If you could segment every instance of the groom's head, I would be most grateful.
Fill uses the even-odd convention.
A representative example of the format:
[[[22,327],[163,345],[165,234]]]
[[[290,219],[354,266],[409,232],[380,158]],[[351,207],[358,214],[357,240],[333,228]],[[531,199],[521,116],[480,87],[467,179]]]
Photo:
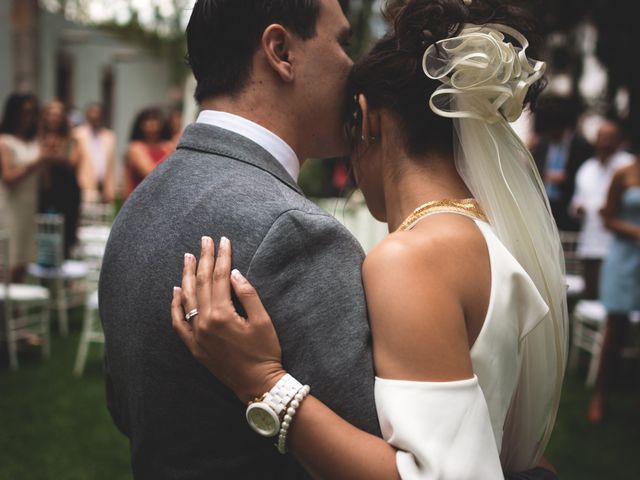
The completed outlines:
[[[320,157],[335,156],[343,152],[345,145],[342,126],[346,81],[352,63],[344,49],[349,40],[350,28],[338,0],[198,0],[194,7],[187,30],[188,58],[197,83],[195,98],[203,106],[227,107],[261,122],[284,137],[302,155]]]

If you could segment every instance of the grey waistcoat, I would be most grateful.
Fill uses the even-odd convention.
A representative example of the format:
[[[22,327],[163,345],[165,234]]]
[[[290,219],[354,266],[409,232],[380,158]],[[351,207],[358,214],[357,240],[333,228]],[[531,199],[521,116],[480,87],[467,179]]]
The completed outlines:
[[[171,327],[170,306],[173,285],[180,285],[183,253],[198,253],[201,235],[209,235],[217,242],[223,234],[233,241],[233,264],[254,284],[274,322],[282,345],[284,366],[295,378],[312,386],[312,393],[346,420],[364,430],[379,435],[374,399],[374,382],[369,329],[361,277],[362,250],[356,240],[335,219],[306,199],[281,164],[260,146],[237,134],[208,125],[194,124],[187,128],[176,152],[152,172],[127,201],[116,219],[106,250],[100,284],[100,313],[106,337],[105,364],[108,405],[117,426],[130,438],[134,476],[140,479],[305,478],[304,472],[290,455],[279,456],[271,440],[258,436],[246,424],[243,405],[216,378],[194,360]]]

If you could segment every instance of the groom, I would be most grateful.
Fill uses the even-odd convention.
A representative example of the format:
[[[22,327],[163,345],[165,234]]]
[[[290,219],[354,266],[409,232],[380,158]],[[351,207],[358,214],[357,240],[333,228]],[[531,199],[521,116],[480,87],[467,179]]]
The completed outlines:
[[[282,344],[284,364],[293,376],[313,386],[314,394],[345,419],[360,428],[379,435],[373,392],[374,380],[365,300],[359,272],[364,255],[357,242],[338,222],[304,197],[296,182],[301,163],[308,157],[325,158],[347,153],[342,127],[346,79],[352,63],[344,51],[351,30],[337,0],[199,0],[194,7],[187,31],[189,60],[198,84],[195,96],[203,109],[196,123],[187,127],[175,154],[163,163],[136,189],[117,217],[105,255],[100,286],[100,311],[106,338],[105,361],[108,405],[116,424],[130,439],[134,476],[140,479],[199,479],[306,478],[305,473],[290,455],[280,456],[270,441],[256,435],[245,422],[244,410],[232,393],[195,361],[172,329],[169,308],[173,286],[180,283],[181,266],[177,261],[184,252],[199,252],[199,240],[204,234],[219,240],[223,235],[232,240],[234,264],[255,285],[275,324]]]
[[[293,375],[313,385],[315,394],[351,423],[379,435],[373,392],[374,381],[366,307],[360,273],[363,253],[357,242],[337,221],[305,198],[296,182],[302,161],[308,157],[325,158],[347,153],[342,127],[346,79],[353,63],[345,52],[351,31],[338,0],[275,0],[271,1],[199,0],[193,10],[187,31],[189,61],[197,81],[196,98],[203,109],[196,123],[188,126],[175,153],[150,175],[128,200],[116,219],[105,255],[100,286],[100,311],[106,338],[105,361],[109,407],[116,425],[130,438],[134,476],[143,479],[204,479],[299,478],[307,476],[291,456],[280,456],[271,441],[258,436],[247,426],[243,408],[234,396],[193,359],[172,328],[169,308],[173,286],[180,284],[181,265],[177,262],[184,252],[198,252],[201,236],[228,237],[234,244],[234,266],[244,272],[256,287],[275,321],[283,347],[284,360]]]

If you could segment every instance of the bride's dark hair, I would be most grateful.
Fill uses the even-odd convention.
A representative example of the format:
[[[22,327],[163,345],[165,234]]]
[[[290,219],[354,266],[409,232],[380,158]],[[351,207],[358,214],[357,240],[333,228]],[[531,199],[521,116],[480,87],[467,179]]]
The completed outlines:
[[[417,154],[433,151],[452,154],[453,144],[453,121],[434,114],[429,107],[429,99],[441,82],[426,77],[422,67],[422,58],[427,47],[438,41],[459,35],[465,24],[483,25],[490,23],[504,24],[517,30],[531,42],[532,46],[529,51],[535,55],[535,47],[538,39],[534,34],[536,24],[529,13],[520,8],[506,5],[499,0],[473,0],[468,7],[463,0],[388,0],[382,12],[390,27],[388,33],[376,43],[370,52],[354,66],[349,83],[350,98],[363,93],[372,109],[384,108],[394,113],[401,123],[407,149],[412,153]],[[544,81],[539,81],[530,88],[525,104],[533,105],[538,94],[544,86]],[[352,133],[357,128],[360,117],[355,104],[350,120]]]

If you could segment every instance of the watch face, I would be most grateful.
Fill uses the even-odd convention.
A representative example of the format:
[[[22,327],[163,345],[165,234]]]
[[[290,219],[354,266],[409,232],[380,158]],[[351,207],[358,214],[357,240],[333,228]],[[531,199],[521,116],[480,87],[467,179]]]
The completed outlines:
[[[277,435],[279,430],[280,422],[274,411],[267,405],[263,403],[254,403],[247,408],[246,417],[249,424],[256,432],[264,436],[271,437]]]

